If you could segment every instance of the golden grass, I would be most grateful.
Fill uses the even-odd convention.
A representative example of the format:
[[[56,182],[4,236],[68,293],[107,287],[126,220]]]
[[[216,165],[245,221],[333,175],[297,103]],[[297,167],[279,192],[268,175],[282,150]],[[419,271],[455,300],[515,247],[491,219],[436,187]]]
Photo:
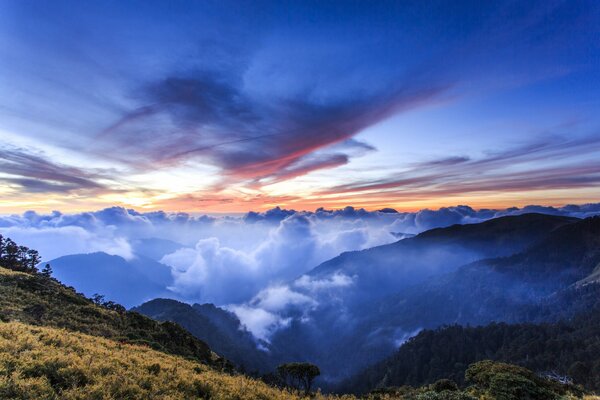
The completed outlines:
[[[33,326],[17,322],[0,323],[0,398],[65,399],[162,399],[166,400],[208,398],[216,400],[225,399],[301,399],[297,394],[273,388],[259,381],[240,375],[234,376],[218,372],[205,365],[153,350],[143,346],[123,344],[111,340],[68,331],[61,329]],[[331,397],[317,394],[316,399],[353,399],[353,396]]]
[[[26,273],[18,271],[14,271],[3,267],[0,267],[0,275],[12,276],[13,275],[27,275]]]

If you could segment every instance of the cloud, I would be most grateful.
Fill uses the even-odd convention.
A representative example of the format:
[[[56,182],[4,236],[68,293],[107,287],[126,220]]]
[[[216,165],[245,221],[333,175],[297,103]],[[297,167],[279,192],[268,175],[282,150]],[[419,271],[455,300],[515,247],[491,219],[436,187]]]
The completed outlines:
[[[349,286],[353,284],[353,278],[338,272],[334,273],[334,274],[322,279],[315,279],[308,276],[304,275],[294,281],[293,286],[301,288],[313,292],[328,289],[337,288],[341,288]]]
[[[99,145],[114,152],[128,152],[135,142],[136,156],[130,159],[133,163],[176,164],[189,160],[199,160],[222,168],[224,180],[258,181],[265,178],[274,181],[290,179],[316,170],[344,165],[351,156],[358,156],[374,149],[370,145],[354,140],[353,136],[370,126],[399,112],[431,102],[447,91],[451,84],[409,76],[372,94],[356,93],[344,97],[315,99],[306,93],[288,93],[259,98],[246,84],[245,69],[237,67],[218,72],[208,68],[179,72],[163,79],[148,83],[139,96],[141,106],[128,112],[98,135]]]
[[[458,195],[469,193],[526,191],[553,189],[565,189],[588,188],[600,182],[600,163],[595,156],[600,149],[600,136],[594,135],[576,138],[550,135],[546,138],[528,142],[502,151],[489,152],[478,158],[454,156],[418,163],[412,169],[391,175],[387,178],[367,181],[357,181],[332,187],[320,192],[321,195],[336,194],[346,194],[351,198],[355,196],[364,196],[376,191],[378,199],[392,199],[400,197],[404,199]],[[574,161],[573,155],[577,155],[578,159]]]
[[[115,232],[111,230],[103,233],[94,233],[77,226],[63,226],[65,227],[45,228],[30,228],[16,227],[0,228],[1,234],[14,240],[18,243],[39,251],[46,262],[67,254],[76,254],[98,252],[103,252],[114,255],[118,255],[126,259],[131,259],[134,255],[127,239],[123,237],[115,236]]]
[[[280,285],[267,288],[258,293],[249,303],[250,306],[272,312],[279,312],[291,306],[299,306],[306,307],[315,306],[317,302],[305,295],[294,291],[288,286],[284,285]]]
[[[171,254],[164,256],[161,262],[173,267],[174,284],[170,289],[179,293],[186,298],[207,302],[214,302],[218,304],[224,304],[245,301],[258,290],[257,282],[258,276],[258,266],[253,258],[243,252],[221,246],[217,238],[201,239],[194,249],[181,249]]]
[[[243,326],[245,326],[257,339],[268,343],[270,338],[274,332],[289,325],[291,318],[284,318],[260,308],[255,308],[244,305],[234,305],[226,307],[236,314]]]
[[[64,193],[79,190],[97,191],[106,190],[105,186],[97,182],[102,176],[98,171],[87,171],[80,168],[72,167],[53,162],[40,154],[35,154],[19,148],[9,147],[0,147],[0,169],[1,173],[0,180],[10,186],[17,186],[20,191],[35,193],[53,192]]]
[[[557,207],[534,205],[497,210],[489,209],[477,210],[465,205],[413,212],[398,212],[391,209],[372,211],[351,207],[335,210],[319,209],[314,212],[290,210],[277,207],[264,212],[250,212],[240,216],[196,216],[185,213],[141,212],[120,207],[113,207],[93,212],[66,214],[56,211],[46,214],[29,211],[19,215],[0,216],[0,233],[30,247],[38,249],[46,260],[69,254],[101,251],[129,258],[137,256],[132,249],[138,239],[155,238],[166,239],[182,244],[181,248],[163,257],[162,262],[170,266],[173,282],[164,282],[183,300],[191,302],[209,302],[230,307],[257,337],[264,339],[288,322],[289,312],[307,319],[307,311],[317,306],[321,295],[334,301],[338,289],[350,288],[357,278],[339,273],[324,277],[310,278],[305,274],[321,263],[347,251],[359,250],[396,241],[398,233],[415,234],[429,229],[457,224],[475,223],[501,216],[534,212],[583,218],[600,214],[600,203]]]

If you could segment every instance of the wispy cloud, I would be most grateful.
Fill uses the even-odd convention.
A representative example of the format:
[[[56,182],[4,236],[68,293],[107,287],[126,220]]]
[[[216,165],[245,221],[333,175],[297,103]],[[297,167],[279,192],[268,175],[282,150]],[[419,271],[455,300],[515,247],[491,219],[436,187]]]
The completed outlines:
[[[314,154],[331,146],[349,141],[352,137],[366,128],[398,112],[434,101],[452,86],[447,83],[441,84],[434,79],[428,82],[411,77],[384,91],[364,97],[355,95],[343,100],[317,101],[308,97],[258,99],[244,89],[242,76],[231,70],[229,75],[203,72],[194,72],[166,78],[160,81],[148,84],[143,93],[143,100],[147,104],[126,114],[98,136],[102,144],[117,152],[135,145],[138,151],[133,161],[148,161],[164,165],[195,159],[211,163],[221,168],[228,179],[257,180],[265,178],[288,179],[319,169],[335,167],[347,163],[350,155],[343,152],[325,155]],[[354,146],[369,149],[369,145],[354,141]]]
[[[463,156],[453,156],[417,163],[411,169],[382,179],[354,182],[334,187],[321,192],[321,194],[364,194],[368,192],[379,191],[378,196],[402,199],[413,197],[457,195],[467,193],[494,191],[500,192],[579,188],[589,187],[600,183],[600,161],[592,157],[600,151],[600,136],[592,135],[582,138],[572,139],[561,136],[553,136],[523,144],[506,150],[490,152],[480,158],[473,159]]]
[[[8,185],[16,185],[24,192],[53,192],[64,193],[79,190],[98,191],[106,187],[96,181],[102,177],[99,172],[89,171],[79,168],[65,165],[55,162],[40,154],[35,154],[19,148],[0,148],[0,181]]]

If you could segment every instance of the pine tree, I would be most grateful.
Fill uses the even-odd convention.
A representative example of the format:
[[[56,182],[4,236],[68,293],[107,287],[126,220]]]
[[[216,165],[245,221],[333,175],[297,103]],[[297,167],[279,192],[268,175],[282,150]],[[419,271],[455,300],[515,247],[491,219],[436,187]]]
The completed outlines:
[[[47,263],[43,269],[42,268],[41,275],[47,278],[49,278],[52,276],[52,272],[53,272],[51,267],[50,264]]]

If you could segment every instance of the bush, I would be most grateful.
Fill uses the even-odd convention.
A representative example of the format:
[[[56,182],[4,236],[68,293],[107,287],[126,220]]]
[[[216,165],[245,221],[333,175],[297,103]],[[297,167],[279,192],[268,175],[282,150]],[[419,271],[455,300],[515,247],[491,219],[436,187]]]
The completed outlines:
[[[436,392],[451,391],[458,391],[458,385],[453,381],[449,379],[440,379],[431,385],[431,390]]]
[[[575,388],[542,378],[525,368],[508,364],[486,360],[471,365],[467,370],[465,376],[467,381],[472,382],[477,390],[497,400],[550,400],[557,399],[570,392],[574,392]]]
[[[151,365],[147,367],[147,368],[150,374],[157,375],[160,373],[161,369],[161,368],[160,364],[156,363],[155,363]]]

